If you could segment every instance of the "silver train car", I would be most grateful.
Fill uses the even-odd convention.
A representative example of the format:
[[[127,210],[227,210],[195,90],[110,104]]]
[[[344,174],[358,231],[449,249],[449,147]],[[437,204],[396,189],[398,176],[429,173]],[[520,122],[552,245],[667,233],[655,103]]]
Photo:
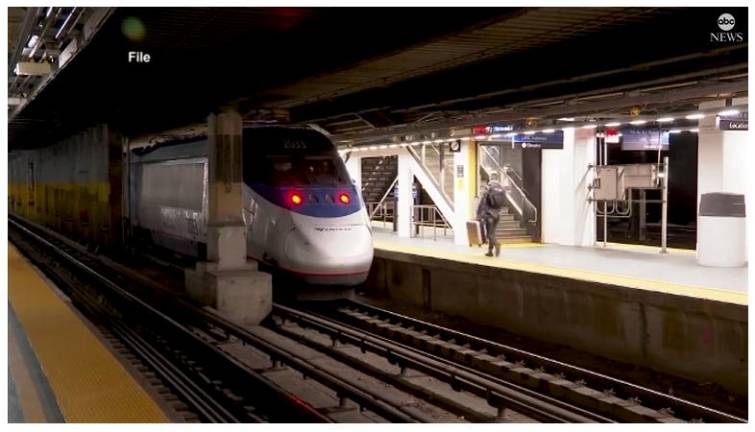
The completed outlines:
[[[316,285],[354,286],[365,281],[373,258],[372,233],[363,201],[334,146],[327,137],[311,129],[286,127],[251,127],[243,130],[243,209],[239,209],[247,227],[247,252],[249,257],[300,280]],[[163,144],[150,148],[133,150],[129,157],[129,217],[132,239],[137,242],[148,242],[178,253],[203,259],[206,255],[206,230],[208,199],[207,139],[198,139],[188,142]]]

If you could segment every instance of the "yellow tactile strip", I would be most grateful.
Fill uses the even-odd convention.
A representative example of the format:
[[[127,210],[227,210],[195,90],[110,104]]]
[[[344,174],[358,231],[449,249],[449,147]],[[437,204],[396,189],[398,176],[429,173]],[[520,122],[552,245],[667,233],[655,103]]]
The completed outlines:
[[[100,342],[92,332],[59,296],[55,294],[46,281],[13,246],[8,246],[9,299],[23,327],[53,392],[66,422],[167,422],[168,418],[155,402],[118,361]]]
[[[644,279],[604,273],[521,262],[510,260],[504,258],[493,260],[478,254],[466,254],[439,249],[434,249],[405,245],[379,239],[374,239],[374,245],[376,249],[442,259],[448,259],[467,263],[563,277],[640,289],[657,292],[711,300],[742,305],[747,305],[747,294],[745,293],[698,286],[678,284],[662,281]]]

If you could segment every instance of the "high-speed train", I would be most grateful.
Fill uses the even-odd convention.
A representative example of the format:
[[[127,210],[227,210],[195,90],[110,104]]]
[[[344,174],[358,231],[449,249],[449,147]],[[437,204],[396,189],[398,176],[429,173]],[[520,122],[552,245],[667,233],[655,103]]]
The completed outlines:
[[[308,128],[263,126],[243,129],[243,209],[239,209],[247,227],[247,250],[249,257],[311,284],[351,286],[365,282],[373,257],[372,234],[364,204],[333,144],[325,135]],[[129,163],[129,218],[133,236],[139,241],[147,241],[181,254],[203,258],[206,253],[206,226],[208,210],[208,144],[206,138],[176,143],[169,143],[132,151]]]

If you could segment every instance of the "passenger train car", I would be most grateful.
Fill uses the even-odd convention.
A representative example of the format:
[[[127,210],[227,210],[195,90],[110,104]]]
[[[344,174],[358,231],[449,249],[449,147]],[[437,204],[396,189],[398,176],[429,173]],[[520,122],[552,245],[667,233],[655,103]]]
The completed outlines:
[[[327,137],[312,129],[285,127],[250,127],[243,130],[243,209],[239,209],[247,227],[247,249],[249,257],[311,284],[352,286],[365,282],[373,258],[372,235],[364,204],[334,146]],[[208,198],[207,139],[197,139],[187,142],[164,144],[131,152],[129,165],[129,217],[132,234],[137,241],[148,241],[181,254],[202,257],[206,254],[206,229]]]

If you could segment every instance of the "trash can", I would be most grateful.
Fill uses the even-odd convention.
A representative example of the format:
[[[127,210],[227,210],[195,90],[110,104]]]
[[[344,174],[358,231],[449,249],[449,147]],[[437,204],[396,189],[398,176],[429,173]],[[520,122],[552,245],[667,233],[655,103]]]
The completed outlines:
[[[699,265],[715,267],[740,267],[746,264],[745,200],[744,195],[727,193],[707,193],[701,195],[699,210],[697,244],[697,261]]]

